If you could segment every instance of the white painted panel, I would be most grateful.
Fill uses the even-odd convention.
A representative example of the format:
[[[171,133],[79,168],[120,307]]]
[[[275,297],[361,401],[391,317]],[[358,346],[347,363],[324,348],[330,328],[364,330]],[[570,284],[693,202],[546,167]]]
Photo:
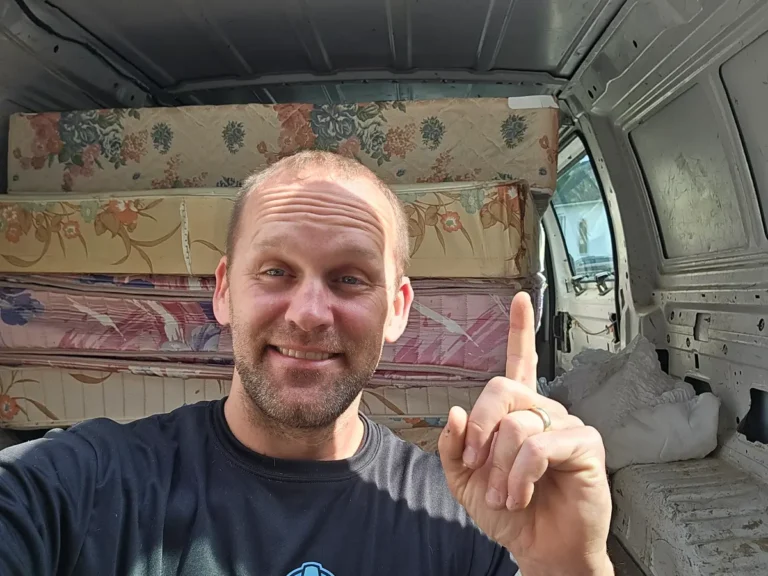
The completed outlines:
[[[724,64],[720,70],[739,128],[758,192],[762,209],[762,217],[767,229],[766,210],[768,206],[768,115],[765,110],[768,98],[768,34],[764,34]]]
[[[729,159],[723,146],[725,135],[721,133],[706,87],[697,84],[671,102],[636,128],[630,135],[644,173],[654,206],[666,257],[673,258],[699,255],[736,249],[747,245],[747,238],[739,207],[737,192],[729,165]]]

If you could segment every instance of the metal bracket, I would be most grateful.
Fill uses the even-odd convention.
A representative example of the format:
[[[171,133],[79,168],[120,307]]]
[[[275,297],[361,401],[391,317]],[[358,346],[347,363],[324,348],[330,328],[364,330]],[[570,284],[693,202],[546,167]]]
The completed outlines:
[[[573,276],[571,279],[571,284],[573,288],[575,295],[578,296],[582,294],[586,291],[586,287],[584,285],[585,278],[582,274],[578,276]]]
[[[595,280],[598,291],[600,295],[606,295],[613,289],[606,284],[608,280],[614,277],[613,272],[603,272],[595,275]]]

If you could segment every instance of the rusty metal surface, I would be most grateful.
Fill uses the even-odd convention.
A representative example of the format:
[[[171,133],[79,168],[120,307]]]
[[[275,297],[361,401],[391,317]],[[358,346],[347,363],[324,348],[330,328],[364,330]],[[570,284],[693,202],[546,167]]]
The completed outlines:
[[[615,511],[612,530],[635,559],[657,576],[712,576],[717,575],[752,576],[768,574],[768,485],[719,459],[709,458],[703,460],[657,465],[632,466],[617,472],[612,483]]]

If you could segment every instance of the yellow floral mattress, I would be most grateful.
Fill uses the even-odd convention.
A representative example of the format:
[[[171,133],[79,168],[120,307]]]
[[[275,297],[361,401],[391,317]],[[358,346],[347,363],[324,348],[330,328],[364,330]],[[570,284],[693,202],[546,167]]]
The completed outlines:
[[[9,195],[0,200],[0,272],[25,273],[212,275],[225,248],[226,230],[236,190],[216,188],[112,193],[103,194]],[[539,272],[539,219],[527,182],[480,182],[393,186],[408,214],[412,261],[408,274],[413,277],[524,278]]]

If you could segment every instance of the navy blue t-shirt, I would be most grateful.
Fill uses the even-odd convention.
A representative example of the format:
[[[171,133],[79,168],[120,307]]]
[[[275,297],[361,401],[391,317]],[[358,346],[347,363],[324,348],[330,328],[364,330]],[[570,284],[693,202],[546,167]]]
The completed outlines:
[[[518,570],[508,552],[481,533],[450,494],[438,457],[398,438],[390,430],[360,415],[365,425],[365,438],[358,452],[349,460],[325,462],[280,460],[253,453],[233,436],[223,415],[223,400],[188,405],[172,412],[121,425],[106,419],[92,420],[0,452],[0,573],[4,576],[111,576],[210,575],[275,576],[395,576],[410,575],[459,576],[513,576]]]

